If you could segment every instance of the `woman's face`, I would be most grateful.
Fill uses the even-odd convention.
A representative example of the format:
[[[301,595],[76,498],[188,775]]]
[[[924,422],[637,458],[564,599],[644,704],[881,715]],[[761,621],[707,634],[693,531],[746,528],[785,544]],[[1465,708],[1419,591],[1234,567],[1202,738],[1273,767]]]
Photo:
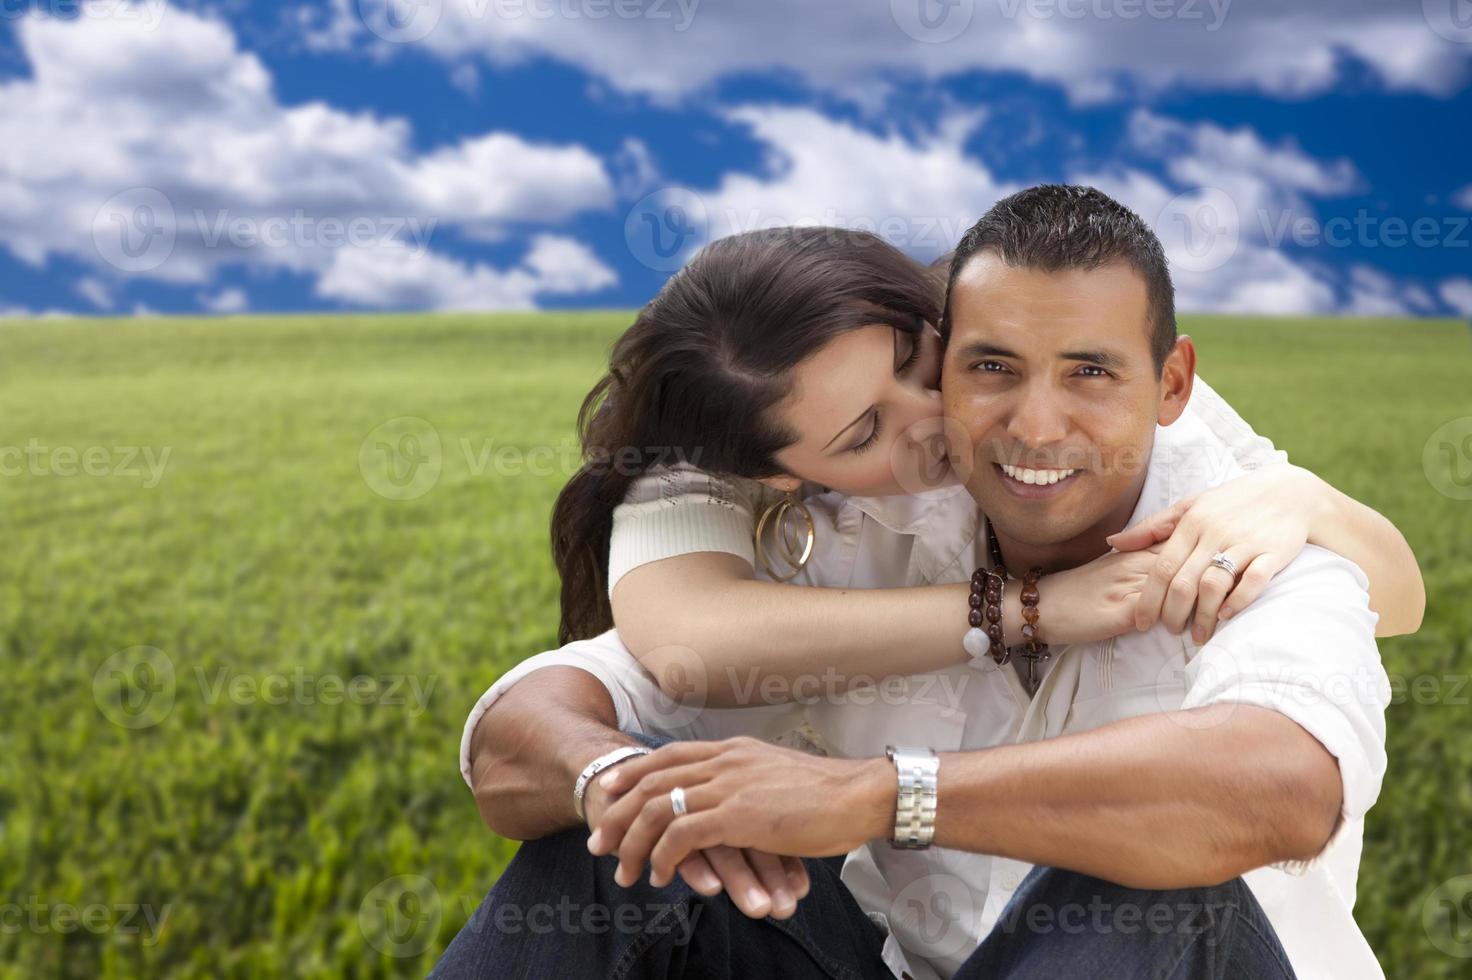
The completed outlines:
[[[801,479],[853,496],[885,496],[923,491],[947,481],[950,471],[941,434],[942,410],[939,382],[942,357],[940,336],[928,322],[918,334],[909,334],[882,323],[842,333],[794,368],[794,386],[791,395],[776,407],[781,421],[799,436],[776,456],[787,475],[762,481],[781,490],[794,489]]]

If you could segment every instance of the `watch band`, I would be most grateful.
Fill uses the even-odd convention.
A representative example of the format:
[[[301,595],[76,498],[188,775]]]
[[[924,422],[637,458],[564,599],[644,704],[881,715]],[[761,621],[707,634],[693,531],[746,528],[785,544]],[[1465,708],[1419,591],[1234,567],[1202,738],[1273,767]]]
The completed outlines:
[[[583,801],[589,781],[600,772],[615,764],[633,756],[649,754],[649,749],[637,746],[624,746],[597,757],[584,768],[576,780],[573,792],[573,804],[577,816],[586,822]]]
[[[903,746],[886,746],[886,755],[896,766],[898,789],[895,817],[895,830],[890,842],[893,847],[905,849],[917,849],[929,847],[933,836],[937,801],[938,755],[928,747]]]

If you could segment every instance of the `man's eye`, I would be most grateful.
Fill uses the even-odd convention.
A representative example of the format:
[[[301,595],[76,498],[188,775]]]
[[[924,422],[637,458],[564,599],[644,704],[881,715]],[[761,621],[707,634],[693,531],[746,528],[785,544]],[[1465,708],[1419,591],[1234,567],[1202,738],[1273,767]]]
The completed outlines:
[[[1080,368],[1080,372],[1096,372],[1094,373],[1086,373],[1085,376],[1090,377],[1109,377],[1109,373],[1105,369],[1092,365],[1086,365]]]
[[[991,373],[1005,372],[1007,369],[1005,365],[1000,362],[992,360],[986,360],[974,365],[974,369],[978,369],[984,372]]]

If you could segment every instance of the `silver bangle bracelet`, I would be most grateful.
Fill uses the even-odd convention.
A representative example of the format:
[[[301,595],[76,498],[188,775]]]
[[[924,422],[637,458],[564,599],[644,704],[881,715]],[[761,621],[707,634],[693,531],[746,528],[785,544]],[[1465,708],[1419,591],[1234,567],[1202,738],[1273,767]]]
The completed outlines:
[[[938,798],[937,787],[939,760],[935,752],[927,747],[899,746],[886,746],[886,755],[896,766],[898,785],[895,819],[895,830],[890,842],[894,848],[916,849],[929,847],[933,837]]]
[[[573,792],[574,809],[578,817],[586,822],[583,801],[589,781],[600,772],[619,762],[631,757],[651,753],[648,748],[633,746],[624,746],[597,757],[584,768],[576,780]]]

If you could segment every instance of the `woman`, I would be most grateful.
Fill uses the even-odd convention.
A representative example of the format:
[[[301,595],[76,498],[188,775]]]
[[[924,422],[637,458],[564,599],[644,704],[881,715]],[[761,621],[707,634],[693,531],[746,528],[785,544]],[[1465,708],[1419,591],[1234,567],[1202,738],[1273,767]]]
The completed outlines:
[[[695,655],[710,685],[702,694],[711,705],[744,703],[742,671],[793,679],[840,665],[852,675],[912,674],[964,664],[968,578],[982,534],[966,490],[939,474],[941,339],[936,331],[943,287],[935,275],[873,235],[827,228],[758,231],[715,241],[671,279],[614,346],[608,374],[594,386],[578,418],[588,462],[559,495],[553,518],[554,555],[562,578],[562,642],[591,636],[616,625],[624,644],[674,693]],[[1210,636],[1218,620],[1243,608],[1308,541],[1358,562],[1368,575],[1381,636],[1415,630],[1424,602],[1419,570],[1406,542],[1389,522],[1300,468],[1265,464],[1287,460],[1198,378],[1189,407],[1252,473],[1116,537],[1117,548],[1140,549],[1168,536],[1155,550],[1117,553],[1042,580],[1040,639],[1050,645],[1099,640],[1164,620],[1176,633],[1191,625],[1198,644]],[[1228,552],[1244,576],[1228,595],[1219,575],[1202,578],[1216,552]],[[799,382],[828,392],[820,412],[793,411],[791,395]],[[874,399],[846,392],[842,379],[882,374],[888,379]],[[1018,637],[1023,621],[1015,585],[1007,594],[1004,635]],[[786,534],[788,563],[774,560]],[[763,513],[767,532],[752,546]],[[785,589],[776,578],[814,587]]]

